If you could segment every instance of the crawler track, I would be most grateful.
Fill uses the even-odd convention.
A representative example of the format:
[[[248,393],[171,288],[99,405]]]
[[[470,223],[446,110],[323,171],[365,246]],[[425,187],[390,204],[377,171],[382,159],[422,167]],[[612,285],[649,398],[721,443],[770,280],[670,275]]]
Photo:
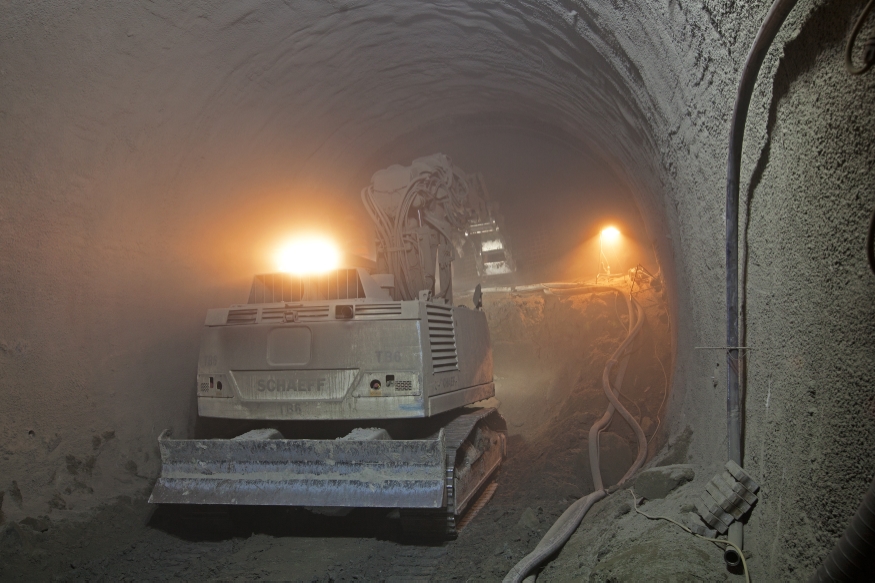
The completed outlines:
[[[461,414],[444,427],[446,451],[445,507],[437,510],[424,510],[406,509],[401,511],[402,527],[405,537],[425,539],[454,539],[458,534],[459,526],[493,480],[506,454],[506,422],[496,409],[488,408]]]

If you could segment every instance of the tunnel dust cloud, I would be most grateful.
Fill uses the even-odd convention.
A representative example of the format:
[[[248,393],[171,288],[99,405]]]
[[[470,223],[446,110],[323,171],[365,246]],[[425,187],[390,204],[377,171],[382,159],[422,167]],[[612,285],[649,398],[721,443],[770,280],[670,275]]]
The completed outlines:
[[[643,269],[652,274],[657,274],[661,271],[652,246],[647,241],[648,234],[641,231],[623,229],[617,221],[603,221],[597,229],[592,229],[581,236],[574,246],[560,253],[551,264],[551,274],[541,274],[545,276],[553,275],[554,281],[564,281],[600,283],[620,282],[623,277],[628,277],[638,269]],[[617,229],[618,233],[609,243],[601,235],[601,226],[606,224]]]
[[[604,288],[570,288],[521,292],[493,292],[484,294],[484,303],[494,346],[496,396],[509,423],[510,431],[527,440],[538,440],[549,434],[554,440],[589,429],[589,419],[600,415],[607,403],[600,386],[600,377],[606,360],[621,337],[625,335],[626,315],[619,292]],[[630,362],[623,397],[653,444],[656,430],[664,416],[673,359],[669,316],[664,287],[649,286],[636,289],[635,296],[645,309],[645,321],[635,356]],[[633,439],[631,431],[622,421],[614,421],[609,429],[628,439]],[[629,290],[633,281],[626,277],[613,282],[619,290]]]

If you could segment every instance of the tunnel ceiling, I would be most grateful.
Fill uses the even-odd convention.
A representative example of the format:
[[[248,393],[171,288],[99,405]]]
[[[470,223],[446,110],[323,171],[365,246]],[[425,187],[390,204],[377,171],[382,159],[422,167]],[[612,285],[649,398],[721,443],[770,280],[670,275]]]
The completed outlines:
[[[42,127],[32,128],[33,140],[51,147],[60,123],[67,141],[102,142],[107,148],[128,150],[130,164],[143,165],[142,155],[176,149],[175,185],[204,159],[217,174],[224,165],[251,164],[253,159],[269,160],[298,177],[337,186],[344,174],[371,172],[374,153],[402,137],[440,127],[488,123],[537,127],[548,133],[565,133],[628,173],[653,154],[646,119],[653,107],[637,86],[644,80],[612,35],[600,27],[599,6],[582,15],[557,3],[314,3],[250,2],[227,5],[198,4],[186,7],[165,3],[122,8],[81,5],[21,8],[9,39],[9,52],[28,50],[13,38],[38,30],[46,48],[38,55],[22,56],[21,62],[34,66],[8,71],[6,81],[11,92],[31,92],[46,99],[18,105],[41,110]],[[96,30],[87,25],[96,18],[103,24]],[[78,46],[75,52],[65,50],[72,42]]]
[[[150,87],[172,87],[172,94],[186,95],[184,112],[173,108],[172,115],[189,114],[187,129],[207,132],[220,140],[230,137],[263,149],[299,150],[310,155],[292,159],[297,166],[324,160],[339,168],[353,167],[365,156],[400,136],[438,124],[467,123],[477,116],[562,130],[607,152],[622,150],[621,144],[645,145],[639,105],[624,82],[623,61],[609,64],[604,55],[578,33],[588,28],[580,17],[557,5],[470,3],[399,3],[251,4],[185,10],[165,6],[125,24],[134,62],[128,63],[135,75],[127,74],[135,92],[148,95]],[[180,32],[158,41],[151,35],[149,19],[171,20]],[[160,101],[153,105],[160,112],[172,113]]]

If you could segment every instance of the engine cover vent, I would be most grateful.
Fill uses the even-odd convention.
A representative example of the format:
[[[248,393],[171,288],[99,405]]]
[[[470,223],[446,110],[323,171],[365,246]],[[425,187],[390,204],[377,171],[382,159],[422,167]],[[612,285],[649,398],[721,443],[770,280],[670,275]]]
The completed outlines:
[[[325,320],[329,319],[330,306],[326,305],[304,305],[300,306],[286,305],[286,313],[293,312],[297,313],[297,321],[306,321]],[[286,317],[286,321],[293,321],[294,315],[291,314]]]
[[[263,308],[261,312],[261,323],[289,323],[320,320],[327,320],[329,316],[329,305],[287,305],[283,307],[277,307]]]
[[[402,306],[400,302],[393,303],[369,304],[360,304],[355,306],[355,317],[374,316],[394,316],[401,315],[402,311]]]
[[[262,308],[261,319],[261,323],[274,322],[283,322],[285,319],[285,314],[287,310],[285,307],[280,307],[276,308]]]
[[[426,308],[428,329],[433,369],[434,374],[458,369],[458,363],[452,307],[434,304],[427,304]]]
[[[257,309],[252,308],[250,309],[238,309],[229,311],[226,323],[230,325],[247,324],[255,324],[257,317]]]

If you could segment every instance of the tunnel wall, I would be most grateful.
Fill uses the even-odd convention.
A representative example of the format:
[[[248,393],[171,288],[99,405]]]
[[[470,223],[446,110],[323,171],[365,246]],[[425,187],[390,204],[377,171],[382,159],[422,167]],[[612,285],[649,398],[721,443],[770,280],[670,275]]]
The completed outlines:
[[[634,191],[648,240],[658,256],[671,293],[677,353],[669,412],[670,441],[689,426],[694,434],[689,456],[700,472],[716,472],[725,458],[725,364],[719,347],[724,343],[723,203],[728,126],[735,88],[746,53],[767,10],[765,2],[509,3],[261,2],[123,5],[15,2],[0,21],[0,179],[0,364],[3,512],[10,519],[50,512],[55,517],[83,513],[117,495],[142,496],[157,472],[155,437],[167,426],[182,434],[190,426],[197,340],[205,309],[242,301],[252,272],[267,269],[265,249],[296,220],[274,218],[288,208],[313,210],[327,226],[356,223],[348,195],[373,168],[374,152],[397,151],[407,135],[421,143],[428,128],[487,116],[503,128],[534,125],[571,137],[590,148]],[[859,5],[841,2],[800,2],[769,53],[753,97],[743,161],[745,341],[751,348],[747,372],[745,465],[763,484],[763,495],[747,530],[754,572],[766,579],[794,578],[811,571],[848,523],[874,467],[872,277],[866,270],[862,245],[867,214],[873,203],[871,75],[852,79],[841,68],[842,45]]]
[[[800,3],[790,16],[765,62],[750,108],[742,168],[741,290],[743,343],[748,350],[744,465],[763,485],[761,500],[746,532],[746,546],[753,552],[752,569],[766,580],[799,579],[810,574],[846,526],[873,475],[873,342],[872,275],[866,265],[864,242],[873,200],[873,142],[860,132],[871,124],[873,111],[866,97],[873,87],[872,78],[852,78],[842,67],[844,42],[860,6],[852,3]],[[674,251],[677,261],[678,323],[678,380],[671,411],[674,432],[690,425],[694,434],[691,458],[703,471],[715,473],[726,457],[725,416],[725,354],[705,347],[725,346],[723,243],[723,212],[728,121],[741,64],[768,6],[729,9],[725,4],[707,3],[700,15],[701,42],[692,44],[695,63],[681,82],[686,103],[662,108],[670,122],[655,133],[665,139],[662,160]],[[663,30],[679,34],[667,21]],[[682,67],[673,72],[683,79]],[[677,48],[685,44],[675,35]]]
[[[872,141],[860,133],[872,123],[873,110],[866,96],[873,88],[872,78],[852,78],[842,67],[844,43],[860,7],[854,3],[798,3],[766,58],[751,104],[742,165],[741,289],[743,345],[748,346],[744,465],[763,485],[761,500],[746,529],[746,547],[752,551],[752,573],[767,580],[797,580],[810,574],[844,529],[873,476],[873,342],[872,275],[865,262],[864,240],[873,202]],[[666,76],[679,82],[672,92],[649,91],[663,116],[650,116],[655,135],[659,135],[664,198],[676,264],[678,352],[671,418],[675,436],[687,425],[694,433],[690,459],[704,472],[716,473],[728,454],[725,428],[725,354],[709,348],[725,345],[723,218],[729,117],[744,56],[768,7],[711,2],[687,13],[671,1],[651,17],[661,22],[659,39],[630,35],[629,45],[654,55],[667,36],[679,57]],[[659,64],[641,58],[641,69]]]

